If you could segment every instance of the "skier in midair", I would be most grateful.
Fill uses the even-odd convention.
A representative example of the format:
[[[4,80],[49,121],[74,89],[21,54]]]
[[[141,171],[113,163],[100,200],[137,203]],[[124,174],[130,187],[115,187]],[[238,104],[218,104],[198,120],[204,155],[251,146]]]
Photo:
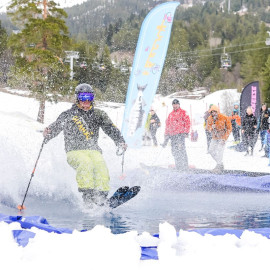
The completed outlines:
[[[116,145],[125,151],[127,146],[119,130],[113,123],[105,112],[95,108],[93,103],[95,95],[94,91],[89,84],[84,83],[78,85],[75,90],[75,95],[76,101],[69,110],[62,112],[57,119],[44,130],[43,135],[47,142],[58,135],[62,130],[64,133],[64,138],[68,164],[76,170],[76,179],[79,192],[82,192],[82,196],[85,202],[101,204],[106,200],[110,188],[109,183],[110,178],[107,166],[103,158],[101,149],[98,145],[99,131],[100,127],[114,141]]]

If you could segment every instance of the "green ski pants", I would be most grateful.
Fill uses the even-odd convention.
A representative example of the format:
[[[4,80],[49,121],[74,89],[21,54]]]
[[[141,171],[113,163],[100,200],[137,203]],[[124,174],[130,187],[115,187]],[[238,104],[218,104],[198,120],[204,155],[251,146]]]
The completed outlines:
[[[77,150],[75,151],[71,151],[67,152],[67,160],[68,164],[76,170],[76,179],[78,186],[78,188],[83,189],[94,189],[102,191],[109,191],[109,181],[110,179],[108,169],[102,155],[99,151],[93,150]]]

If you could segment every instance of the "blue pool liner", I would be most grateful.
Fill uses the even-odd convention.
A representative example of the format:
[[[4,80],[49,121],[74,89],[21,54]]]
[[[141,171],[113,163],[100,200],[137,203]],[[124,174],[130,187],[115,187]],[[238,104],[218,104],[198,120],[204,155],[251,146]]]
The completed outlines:
[[[50,225],[49,224],[46,219],[40,216],[31,216],[27,217],[19,216],[11,216],[5,215],[0,213],[0,222],[5,222],[9,224],[15,222],[19,222],[22,229],[12,230],[12,232],[14,239],[18,244],[20,246],[25,247],[29,243],[29,239],[34,238],[36,234],[34,232],[27,230],[34,227],[51,233],[52,232],[59,234],[67,233],[71,235],[72,230],[65,228],[57,228]],[[233,229],[211,228],[206,228],[202,229],[198,229],[188,230],[190,232],[194,232],[198,233],[203,236],[209,234],[215,236],[221,236],[227,234],[236,235],[239,239],[244,231],[245,230]],[[157,246],[141,246],[141,260],[158,260]],[[256,229],[248,229],[248,231],[254,232],[262,235],[270,239],[270,228],[258,228]],[[159,236],[158,234],[152,235],[158,238]]]

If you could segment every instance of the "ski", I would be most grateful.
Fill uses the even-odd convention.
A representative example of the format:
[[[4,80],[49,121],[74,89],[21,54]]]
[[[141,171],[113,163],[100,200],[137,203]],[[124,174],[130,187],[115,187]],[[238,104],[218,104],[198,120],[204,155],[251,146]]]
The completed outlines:
[[[98,196],[94,199],[92,198],[90,201],[86,202],[86,207],[89,209],[93,208],[95,205],[98,206],[103,207],[105,206],[113,209],[123,204],[131,199],[136,196],[139,192],[141,188],[140,186],[135,186],[131,187],[127,186],[124,186],[117,189],[110,198],[108,198],[104,201],[100,200]]]
[[[115,208],[125,203],[136,196],[139,192],[141,188],[140,186],[134,186],[130,188],[128,186],[124,186],[117,189],[113,195],[107,201],[110,208]]]

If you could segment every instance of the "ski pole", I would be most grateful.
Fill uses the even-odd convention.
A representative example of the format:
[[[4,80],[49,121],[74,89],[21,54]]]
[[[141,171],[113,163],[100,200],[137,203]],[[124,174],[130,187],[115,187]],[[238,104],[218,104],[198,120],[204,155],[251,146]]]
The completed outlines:
[[[122,169],[122,176],[124,173],[124,158],[125,152],[123,152],[122,157],[122,163],[121,161]]]
[[[122,181],[125,177],[124,172],[124,157],[126,149],[122,149],[122,152],[120,152],[120,147],[119,147],[116,152],[116,155],[121,156],[122,154],[122,159],[121,163],[122,169],[122,176],[121,174],[120,178]]]
[[[21,205],[18,205],[17,207],[20,211],[24,209],[26,209],[26,207],[24,205],[25,200],[30,186],[32,178],[33,178],[37,164],[40,157],[41,153],[43,149],[43,147],[46,142],[46,138],[44,138],[44,139],[41,146],[38,156],[38,157],[34,166],[34,168],[31,175],[26,191]]]

